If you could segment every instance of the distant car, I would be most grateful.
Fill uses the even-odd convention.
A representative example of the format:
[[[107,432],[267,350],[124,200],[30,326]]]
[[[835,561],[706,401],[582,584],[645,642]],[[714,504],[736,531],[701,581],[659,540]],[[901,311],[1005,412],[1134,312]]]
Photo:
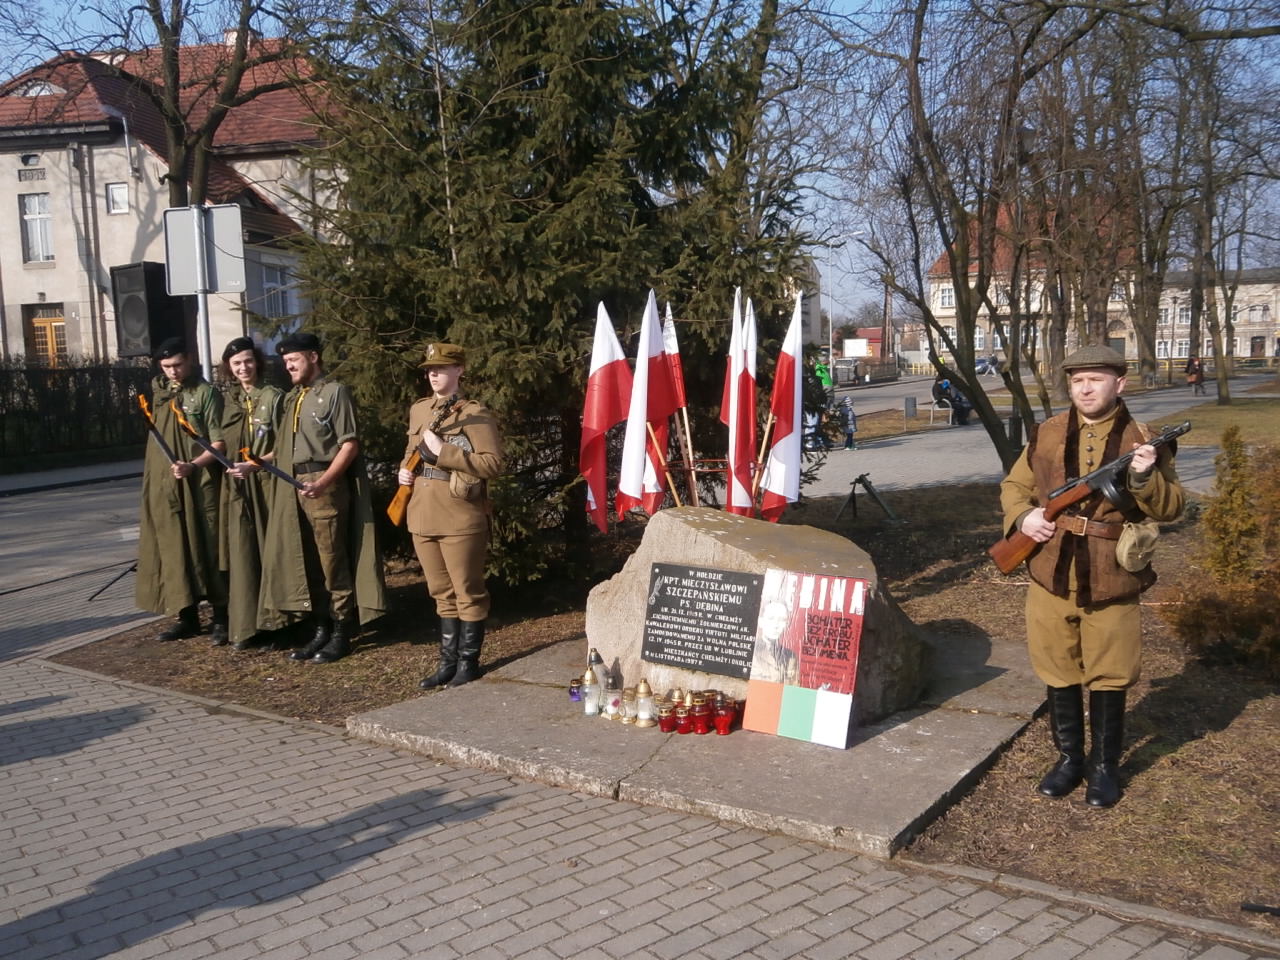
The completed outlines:
[[[994,376],[1000,374],[1000,362],[998,357],[992,355],[990,356],[977,358],[975,362],[975,372],[980,375],[990,375]]]

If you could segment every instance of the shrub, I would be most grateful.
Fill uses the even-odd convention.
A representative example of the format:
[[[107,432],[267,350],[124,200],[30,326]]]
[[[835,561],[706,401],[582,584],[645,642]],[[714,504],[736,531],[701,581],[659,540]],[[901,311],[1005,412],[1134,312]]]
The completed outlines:
[[[1168,609],[1166,619],[1190,648],[1209,658],[1249,664],[1273,679],[1280,677],[1280,459],[1280,450],[1266,445],[1249,453],[1235,425],[1224,431],[1221,454],[1216,458],[1216,493],[1202,514],[1203,546],[1197,559],[1208,575],[1190,588],[1184,603]]]

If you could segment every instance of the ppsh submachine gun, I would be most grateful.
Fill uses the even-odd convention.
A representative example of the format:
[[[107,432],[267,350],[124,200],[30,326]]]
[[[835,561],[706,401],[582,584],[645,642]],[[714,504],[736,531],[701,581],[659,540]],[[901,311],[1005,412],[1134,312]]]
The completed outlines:
[[[1118,507],[1124,508],[1133,504],[1132,497],[1125,487],[1125,476],[1135,451],[1131,451],[1085,475],[1070,481],[1052,492],[1044,506],[1045,521],[1052,522],[1069,508],[1096,493],[1101,493],[1106,500]],[[999,570],[1005,574],[1011,573],[1034,552],[1041,544],[1019,530],[1015,531],[989,548],[988,552]],[[1185,421],[1181,424],[1165,428],[1146,443],[1158,449],[1190,431],[1191,421]]]

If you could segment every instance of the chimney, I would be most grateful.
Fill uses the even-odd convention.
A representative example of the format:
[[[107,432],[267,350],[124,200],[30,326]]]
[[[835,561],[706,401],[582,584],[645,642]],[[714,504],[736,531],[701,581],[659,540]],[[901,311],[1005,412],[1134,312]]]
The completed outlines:
[[[229,28],[224,30],[224,46],[229,47],[233,47],[237,40],[239,32],[238,28]],[[261,39],[261,35],[256,31],[250,29],[248,39],[248,46],[251,47],[258,43]]]

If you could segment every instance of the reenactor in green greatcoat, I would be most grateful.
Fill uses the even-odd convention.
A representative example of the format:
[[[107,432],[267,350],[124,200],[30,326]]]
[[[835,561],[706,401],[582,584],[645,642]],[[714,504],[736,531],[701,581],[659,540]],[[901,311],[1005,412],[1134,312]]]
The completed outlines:
[[[348,387],[326,377],[321,359],[321,342],[311,333],[294,333],[276,346],[294,385],[284,398],[275,451],[276,466],[302,484],[301,491],[278,478],[272,489],[268,530],[263,559],[263,629],[309,616],[315,631],[306,646],[290,655],[293,660],[330,663],[350,653],[350,641],[359,626],[385,613],[385,591],[381,560],[376,547],[369,483],[360,449],[355,404]]]
[[[221,431],[234,467],[228,470],[222,486],[219,562],[228,579],[229,639],[238,651],[247,649],[258,632],[261,618],[261,560],[267,531],[268,497],[277,481],[240,452],[246,450],[255,457],[272,460],[284,391],[263,381],[265,366],[263,354],[249,337],[234,338],[223,351],[222,363],[233,384],[226,399]]]
[[[171,464],[156,442],[148,442],[145,457],[139,529],[139,550],[135,596],[140,609],[178,617],[158,638],[169,641],[199,634],[198,604],[206,599],[213,607],[213,642],[224,642],[227,634],[226,587],[218,563],[219,491],[222,470],[213,455],[199,446],[179,425],[175,405],[196,432],[209,439],[215,448],[226,449],[221,440],[222,395],[204,380],[181,339],[169,338],[155,352],[162,375],[153,380],[151,406],[155,427],[177,459]]]

